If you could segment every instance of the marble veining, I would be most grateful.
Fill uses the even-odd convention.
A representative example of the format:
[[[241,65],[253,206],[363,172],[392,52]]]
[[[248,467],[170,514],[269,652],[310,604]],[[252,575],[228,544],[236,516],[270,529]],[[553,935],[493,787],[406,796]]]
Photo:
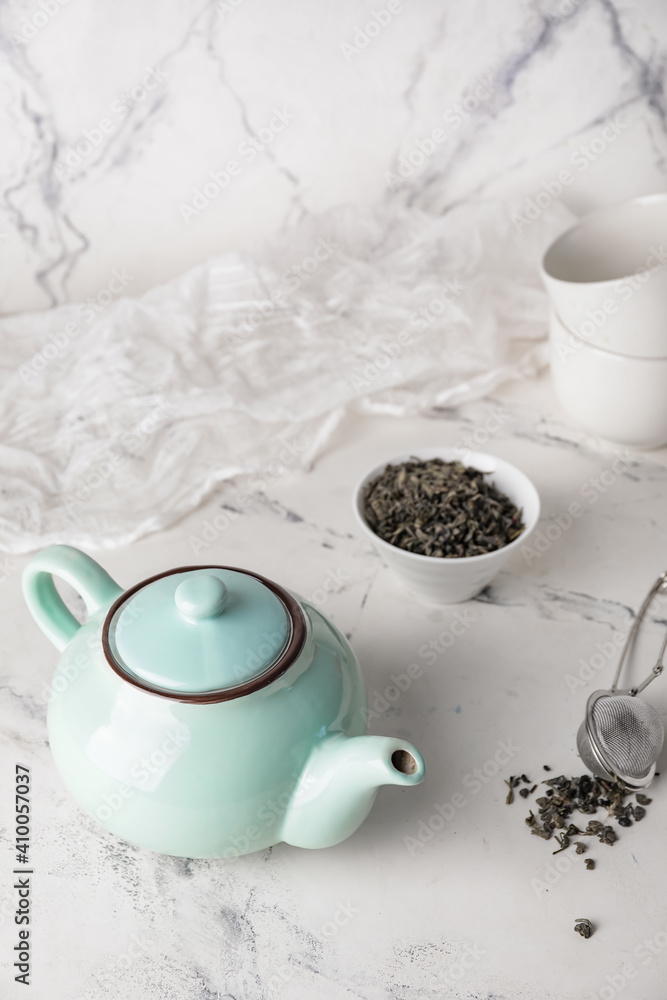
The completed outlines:
[[[38,785],[34,864],[41,885],[34,930],[41,943],[32,990],[37,999],[100,1000],[121,994],[131,1000],[305,1000],[321,994],[333,1000],[471,1000],[577,1000],[602,989],[621,952],[660,932],[665,920],[655,885],[664,865],[659,847],[667,808],[657,787],[648,818],[599,859],[595,882],[586,882],[574,869],[555,882],[546,901],[532,890],[530,878],[542,879],[552,854],[524,832],[522,807],[505,807],[503,777],[549,764],[558,772],[579,773],[574,739],[593,680],[609,681],[613,657],[596,666],[595,654],[627,628],[664,555],[659,542],[666,529],[665,451],[633,456],[628,468],[590,505],[580,491],[610,467],[604,447],[564,423],[544,378],[534,387],[525,385],[429,418],[350,417],[312,472],[285,475],[255,490],[252,501],[198,560],[245,566],[280,581],[319,605],[350,638],[363,666],[375,732],[399,732],[425,753],[428,780],[409,796],[385,788],[358,834],[335,849],[309,852],[281,846],[227,864],[160,857],[119,842],[76,808],[59,781],[45,740],[45,701],[56,654],[31,624],[20,594],[21,556],[2,585],[7,633],[0,682],[0,745],[7,764],[0,776],[0,796],[9,795],[7,776],[15,759],[28,764]],[[349,502],[353,485],[379,453],[459,440],[464,432],[484,432],[485,415],[501,408],[505,419],[484,447],[524,467],[538,485],[543,501],[542,530],[578,496],[586,512],[536,559],[516,558],[477,599],[459,608],[434,608],[412,602],[355,529]],[[189,540],[219,509],[235,509],[232,488],[221,483],[209,502],[173,528],[98,557],[125,586],[162,569],[194,561]],[[416,851],[409,846],[437,806],[464,792],[464,807]],[[429,666],[419,650],[446,630],[458,611],[472,623],[452,647]],[[472,794],[466,776],[492,759],[500,741],[517,750],[502,771]],[[646,1000],[661,1000],[665,970],[661,954],[650,967],[637,969]],[[583,950],[570,925],[581,909],[600,923],[596,950]],[[423,673],[395,700],[381,699],[410,662],[422,663]],[[0,925],[7,931],[11,894],[0,885]],[[667,695],[656,681],[650,701],[667,712]],[[652,615],[656,630],[666,623],[663,607]],[[556,942],[562,961],[544,946]],[[339,585],[325,592],[324,580],[336,579]],[[5,826],[0,842],[11,843]]]
[[[56,653],[32,624],[19,589],[25,556],[7,558],[0,569],[5,631],[0,680],[0,801],[8,803],[14,762],[29,764],[35,780],[35,940],[39,942],[32,992],[36,1000],[274,1000],[441,1000],[572,1000],[601,995],[625,959],[636,964],[638,996],[663,1000],[667,954],[662,950],[644,967],[633,950],[665,929],[663,836],[667,810],[659,785],[648,817],[601,858],[593,880],[569,869],[540,897],[531,886],[553,860],[547,846],[526,835],[521,807],[506,807],[504,777],[550,764],[556,772],[579,773],[575,736],[591,685],[611,679],[612,658],[585,674],[580,669],[630,625],[649,584],[665,567],[667,451],[641,454],[612,448],[567,424],[544,377],[426,417],[346,416],[310,472],[292,472],[248,489],[252,502],[240,508],[235,485],[219,484],[205,503],[168,529],[97,556],[126,587],[160,570],[199,561],[244,566],[277,580],[322,607],[352,643],[364,670],[375,732],[398,732],[421,748],[429,777],[411,796],[383,788],[368,820],[351,840],[329,851],[299,851],[282,845],[228,864],[157,857],[116,840],[70,801],[50,758],[44,716]],[[346,205],[440,214],[477,199],[512,199],[518,213],[614,118],[623,124],[618,137],[558,199],[576,214],[611,200],[663,189],[667,180],[667,12],[663,0],[643,0],[624,6],[611,0],[402,0],[388,24],[349,54],[383,1],[149,0],[141,4],[51,0],[7,0],[0,9],[0,292],[4,314],[97,298],[115,268],[128,271],[132,296],[228,249],[245,250],[304,219]],[[535,480],[542,498],[542,551],[521,552],[489,588],[462,608],[472,623],[451,648],[429,665],[419,651],[449,628],[457,609],[422,607],[409,598],[356,529],[349,502],[355,482],[384,455],[472,438],[475,445],[515,462]],[[295,116],[189,224],[179,209],[270,120],[276,107]],[[509,763],[473,794],[465,779],[494,758],[500,741],[516,748]],[[0,884],[1,974],[7,976],[13,897],[6,880]],[[191,543],[220,511],[236,515],[202,551]],[[600,924],[594,941],[582,942],[571,930],[580,910]],[[413,662],[424,669],[396,700],[385,695]],[[465,803],[442,825],[428,823],[459,792]],[[582,512],[564,529],[548,531],[576,501]],[[667,687],[655,682],[650,701],[667,713]],[[493,433],[484,428],[487,414],[500,408],[504,419]],[[655,631],[665,625],[667,614],[658,606],[651,616]],[[11,831],[2,825],[0,843],[10,857]],[[472,98],[484,80],[491,81],[488,97]],[[435,128],[448,129],[443,142],[428,141]],[[407,846],[426,828],[421,848]]]
[[[0,84],[5,95],[0,126],[8,138],[0,155],[0,242],[2,310],[6,313],[95,297],[114,268],[124,267],[134,274],[133,296],[220,251],[249,247],[306,216],[342,204],[402,204],[437,213],[472,197],[515,197],[520,206],[566,165],[573,150],[593,138],[606,121],[621,114],[628,128],[612,151],[599,158],[562,198],[577,213],[619,196],[663,189],[667,172],[667,136],[664,86],[667,15],[660,0],[644,0],[626,8],[607,0],[512,0],[501,5],[482,0],[405,2],[376,37],[364,34],[374,6],[345,0],[332,11],[324,0],[308,5],[292,0],[275,9],[265,0],[146,3],[140,11],[101,0],[89,18],[85,3],[52,3],[48,17],[36,1],[9,0],[0,11],[0,45],[4,56]],[[243,142],[260,132],[274,107],[289,108],[295,118],[189,226],[178,211]],[[447,138],[393,188],[386,181],[444,119]],[[493,81],[489,97],[476,102],[470,97],[484,79]]]

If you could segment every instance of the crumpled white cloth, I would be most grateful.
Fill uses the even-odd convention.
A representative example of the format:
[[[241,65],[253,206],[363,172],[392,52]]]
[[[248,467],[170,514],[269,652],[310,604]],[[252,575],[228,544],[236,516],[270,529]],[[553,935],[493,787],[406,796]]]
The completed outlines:
[[[536,271],[540,253],[571,220],[568,212],[558,207],[518,234],[511,220],[511,204],[465,203],[437,217],[406,209],[369,212],[343,208],[308,220],[251,258],[227,253],[137,298],[118,298],[98,314],[86,305],[66,305],[47,312],[4,318],[0,325],[0,548],[11,553],[26,552],[48,543],[65,542],[93,549],[124,544],[169,524],[197,505],[218,482],[244,473],[308,467],[346,410],[404,415],[485,395],[505,379],[532,376],[545,362],[546,300]]]

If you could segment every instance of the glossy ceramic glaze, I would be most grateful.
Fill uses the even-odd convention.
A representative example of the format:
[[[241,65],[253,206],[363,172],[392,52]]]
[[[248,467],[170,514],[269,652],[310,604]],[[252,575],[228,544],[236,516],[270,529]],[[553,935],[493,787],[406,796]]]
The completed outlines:
[[[487,586],[511,556],[531,535],[537,524],[540,512],[539,494],[530,479],[520,470],[508,462],[488,454],[444,447],[440,448],[419,449],[390,457],[367,473],[357,487],[354,500],[354,510],[358,523],[388,567],[392,569],[411,593],[424,603],[439,604],[459,603],[470,599]],[[414,457],[423,460],[438,458],[448,461],[458,461],[489,474],[489,481],[510,498],[523,513],[525,529],[517,539],[501,549],[483,555],[451,559],[426,556],[406,551],[379,538],[367,523],[363,510],[363,495],[366,484],[382,473],[387,464],[398,464]]]
[[[563,407],[573,419],[589,432],[616,443],[639,448],[657,447],[667,443],[667,359],[635,358],[603,350],[583,340],[567,329],[552,310],[550,321],[550,342],[551,366],[556,392]]]
[[[590,344],[615,353],[638,358],[667,358],[667,246],[664,241],[667,230],[667,193],[660,193],[636,198],[592,212],[556,240],[548,249],[542,262],[542,277],[557,314],[566,327]]]
[[[241,686],[203,692],[205,701],[194,701],[203,690],[177,690],[188,673],[183,644],[174,643],[174,661],[154,667],[166,690],[160,693],[145,688],[154,680],[139,675],[133,680],[111,664],[103,649],[103,632],[123,606],[138,641],[129,643],[131,655],[150,661],[150,634],[157,628],[156,601],[142,599],[142,587],[133,588],[131,600],[91,558],[68,546],[52,546],[32,559],[24,574],[24,594],[34,618],[62,653],[53,681],[47,719],[50,746],[59,771],[77,802],[108,829],[133,844],[162,853],[188,857],[233,857],[281,842],[310,848],[331,846],[349,836],[366,817],[381,784],[414,785],[424,778],[424,763],[418,752],[403,740],[365,735],[365,692],[357,661],[344,636],[314,607],[303,601],[296,606],[305,627],[298,655],[277,677],[270,674],[271,663],[259,665],[254,690],[243,694]],[[179,610],[189,622],[195,650],[200,638],[196,608],[205,610],[204,618],[219,617],[223,629],[226,599],[215,579],[227,574],[233,606],[235,570],[210,567],[185,571],[193,584],[183,589],[183,576],[175,579]],[[53,573],[77,588],[88,608],[89,621],[79,626],[54,590]],[[162,657],[168,659],[167,646],[156,639]]]

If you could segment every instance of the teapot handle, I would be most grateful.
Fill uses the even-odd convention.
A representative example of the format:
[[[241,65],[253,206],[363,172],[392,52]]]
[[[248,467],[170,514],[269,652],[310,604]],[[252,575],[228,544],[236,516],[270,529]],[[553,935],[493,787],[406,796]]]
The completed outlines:
[[[25,568],[22,579],[24,597],[31,613],[39,627],[60,651],[64,650],[81,625],[66,607],[54,585],[53,575],[58,576],[76,589],[83,599],[89,615],[110,605],[124,592],[95,560],[72,546],[54,544],[35,555]]]

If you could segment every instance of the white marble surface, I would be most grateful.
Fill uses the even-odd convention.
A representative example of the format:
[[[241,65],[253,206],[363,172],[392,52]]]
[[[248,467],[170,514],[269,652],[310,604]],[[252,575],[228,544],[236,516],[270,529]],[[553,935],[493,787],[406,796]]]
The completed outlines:
[[[617,452],[574,430],[559,411],[545,378],[427,419],[348,418],[312,472],[255,480],[254,501],[204,552],[191,542],[234,495],[221,487],[206,504],[169,530],[101,556],[111,574],[126,586],[162,569],[203,559],[245,565],[317,599],[352,640],[378,711],[372,730],[410,738],[427,758],[428,778],[417,790],[382,789],[369,820],[350,840],[332,850],[309,852],[283,846],[230,863],[164,859],[126,846],[74,807],[54,768],[46,742],[45,695],[57,655],[31,621],[19,590],[24,557],[0,558],[4,645],[0,682],[0,801],[7,816],[15,761],[33,768],[35,953],[32,996],[40,1000],[273,1000],[441,1000],[581,1000],[588,997],[663,1000],[667,966],[664,850],[667,809],[659,778],[649,815],[612,848],[596,847],[597,871],[569,870],[540,893],[532,880],[546,880],[551,846],[526,833],[524,802],[505,807],[503,776],[524,771],[538,779],[543,762],[570,774],[581,770],[574,743],[590,684],[577,685],[578,672],[630,617],[667,558],[667,451],[626,457],[610,471]],[[665,80],[667,16],[664,0],[531,0],[403,0],[387,24],[354,55],[347,48],[384,2],[144,0],[141,5],[100,0],[8,0],[0,9],[0,310],[3,314],[88,298],[99,304],[114,271],[132,275],[132,295],[226,249],[244,249],[309,215],[340,205],[408,205],[435,214],[470,198],[514,197],[519,211],[551,189],[563,168],[574,178],[556,198],[577,213],[602,203],[666,187],[667,171]],[[387,687],[452,620],[454,609],[424,607],[410,600],[354,528],[350,490],[368,465],[409,447],[464,442],[478,429],[475,445],[509,459],[531,474],[543,498],[543,532],[576,500],[584,513],[538,558],[517,557],[486,593],[460,609],[471,621],[463,636],[386,710],[381,705]],[[3,998],[24,995],[11,981],[12,911],[10,832],[2,819],[3,873],[0,889],[0,972]],[[182,207],[233,158],[240,164],[227,187],[194,215]],[[466,801],[423,847],[408,849],[421,826],[457,794]],[[501,740],[521,749],[479,789],[469,776],[492,761]],[[485,414],[500,401],[505,417],[500,430],[484,441]],[[585,942],[571,928],[579,915],[594,920],[597,934]],[[667,712],[665,681],[650,688],[650,701]],[[267,147],[244,153],[253,134]],[[95,148],[75,152],[88,131]]]
[[[582,773],[574,741],[590,684],[572,687],[581,665],[619,629],[623,631],[653,578],[666,567],[667,452],[624,457],[617,476],[608,473],[616,453],[570,428],[556,407],[546,378],[430,419],[357,418],[342,425],[327,454],[310,474],[289,474],[255,489],[253,503],[197,559],[245,565],[321,601],[327,579],[343,580],[322,605],[351,639],[364,669],[371,704],[413,660],[425,665],[424,674],[370,725],[374,731],[409,738],[425,755],[429,774],[417,789],[382,788],[370,817],[354,836],[334,849],[310,852],[283,846],[230,863],[175,860],[134,849],[110,836],[74,806],[56,773],[46,743],[44,693],[58,656],[32,622],[20,596],[21,557],[3,567],[4,651],[0,689],[0,801],[8,812],[15,761],[31,766],[34,785],[34,979],[30,994],[38,1000],[93,1000],[121,996],[130,1000],[313,1000],[442,1000],[571,1000],[613,996],[608,980],[633,969],[631,984],[620,993],[635,1000],[663,1000],[667,964],[665,907],[667,804],[659,778],[647,817],[614,845],[589,849],[598,864],[592,873],[576,863],[546,891],[536,891],[532,879],[544,881],[553,846],[527,834],[524,801],[506,807],[504,777],[524,771],[538,780],[544,762],[558,772]],[[503,426],[480,446],[520,465],[535,480],[543,499],[542,531],[576,499],[584,514],[536,560],[518,555],[482,597],[459,608],[471,624],[434,666],[419,660],[418,648],[446,629],[457,609],[420,606],[409,599],[356,530],[350,504],[351,489],[365,469],[383,457],[417,445],[453,444],[482,429],[490,406],[501,404]],[[222,492],[171,530],[101,556],[104,566],[125,586],[165,568],[194,561],[190,538],[232,498]],[[3,827],[0,952],[3,998],[24,995],[7,981],[12,942],[9,831]],[[459,792],[465,803],[423,847],[410,850],[405,841]],[[518,749],[494,777],[477,787],[470,777],[475,768],[490,770],[501,740]],[[598,931],[586,942],[572,931],[575,917],[593,919]],[[660,680],[649,690],[652,703],[667,712],[667,686]],[[609,666],[595,676],[609,679]]]
[[[0,9],[0,139],[0,311],[7,313],[101,295],[117,270],[132,275],[129,294],[135,294],[229,248],[243,249],[303,217],[343,203],[366,205],[405,203],[437,213],[468,197],[516,196],[522,207],[565,169],[575,168],[561,200],[576,213],[617,198],[663,189],[667,175],[664,84],[667,13],[663,0],[639,0],[625,5],[609,0],[394,0],[389,4],[352,0],[284,0],[143,0],[142,4],[112,0],[7,0]],[[225,188],[199,200],[197,214],[182,212],[204,185],[232,159],[240,166]],[[404,185],[387,184],[387,176],[412,155]],[[610,119],[621,124],[612,140],[601,138]],[[429,139],[435,128],[447,135],[435,144]],[[420,163],[418,143],[428,152]],[[257,135],[254,156],[248,140]]]

